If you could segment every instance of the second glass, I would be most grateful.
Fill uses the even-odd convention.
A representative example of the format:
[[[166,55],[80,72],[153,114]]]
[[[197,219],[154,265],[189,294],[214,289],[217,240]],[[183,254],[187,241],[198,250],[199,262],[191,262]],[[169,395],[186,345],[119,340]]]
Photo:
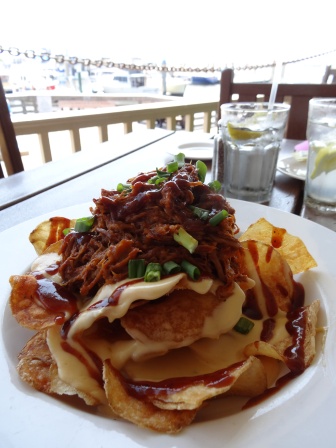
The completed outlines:
[[[226,197],[261,203],[269,201],[274,180],[280,146],[286,128],[290,107],[286,104],[274,104],[270,111],[267,103],[229,103],[221,105],[221,119],[219,123],[219,135],[215,138],[212,174],[212,178],[221,182],[222,186],[222,194]]]
[[[307,136],[309,144],[307,175],[305,185],[305,204],[319,212],[329,212],[336,213],[336,98],[315,98],[309,101],[309,110],[307,132]]]

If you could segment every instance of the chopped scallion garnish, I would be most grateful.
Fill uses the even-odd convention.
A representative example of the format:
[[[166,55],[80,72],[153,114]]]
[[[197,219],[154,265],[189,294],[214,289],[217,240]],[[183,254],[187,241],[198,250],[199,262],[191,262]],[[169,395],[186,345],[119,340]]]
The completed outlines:
[[[205,220],[207,219],[209,215],[209,211],[205,209],[200,208],[195,206],[190,206],[190,208],[196,216],[200,218],[201,220]]]
[[[229,214],[228,213],[226,210],[222,210],[212,217],[209,221],[210,225],[215,226],[216,226],[226,218],[227,218]]]
[[[196,163],[196,168],[198,171],[198,176],[200,181],[204,183],[206,177],[207,171],[207,167],[205,163],[203,161],[199,160]]]
[[[159,263],[149,263],[146,268],[144,279],[145,282],[152,282],[159,281],[161,278],[162,267],[161,266]]]
[[[197,280],[200,276],[200,271],[198,267],[185,260],[183,260],[181,264],[181,267],[184,272],[186,272],[189,277],[193,280]]]
[[[162,171],[158,169],[156,169],[157,175],[152,177],[148,181],[149,184],[153,184],[157,185],[161,183],[166,181],[170,176],[170,175],[171,174],[166,171]]]
[[[166,179],[161,177],[155,176],[154,176],[148,180],[148,181],[149,184],[153,184],[158,185],[160,183],[165,181]]]
[[[146,268],[144,259],[130,259],[128,263],[128,277],[131,278],[139,278],[144,277]]]
[[[166,178],[170,177],[171,172],[170,174],[168,171],[164,171],[157,169],[156,170],[158,177],[162,178]]]
[[[117,190],[119,193],[123,191],[131,191],[131,184],[127,184],[119,183],[117,186]]]
[[[241,317],[237,323],[233,328],[236,331],[242,334],[247,334],[251,331],[254,326],[254,322],[253,322],[245,317]]]
[[[75,225],[74,230],[77,232],[88,232],[91,228],[93,226],[94,220],[94,216],[90,216],[92,217],[85,217],[77,219]]]
[[[63,230],[63,233],[65,236],[70,233],[70,232],[74,230],[74,228],[67,228]]]
[[[169,173],[173,173],[178,170],[178,162],[176,161],[172,162],[171,162],[167,164],[167,172]]]
[[[209,183],[208,184],[209,188],[214,191],[214,192],[219,193],[222,187],[221,183],[217,180],[215,180]]]
[[[178,167],[180,168],[184,166],[185,162],[185,155],[183,153],[179,153],[174,156],[174,161],[178,163]]]
[[[185,248],[191,253],[193,253],[197,247],[198,245],[198,241],[194,238],[182,227],[180,227],[178,231],[174,235],[174,240]]]
[[[168,261],[163,264],[163,272],[167,275],[173,274],[177,273],[181,271],[181,266],[173,261]]]

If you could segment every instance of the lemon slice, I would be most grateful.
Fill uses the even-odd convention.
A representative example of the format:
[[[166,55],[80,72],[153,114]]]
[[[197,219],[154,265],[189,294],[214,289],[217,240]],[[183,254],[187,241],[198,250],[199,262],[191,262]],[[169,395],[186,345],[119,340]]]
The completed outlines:
[[[230,136],[233,140],[246,140],[259,138],[262,134],[262,132],[258,131],[253,131],[247,128],[241,127],[235,127],[230,123],[228,121],[227,126],[228,132]]]
[[[327,146],[325,146],[319,150],[316,157],[315,162],[314,168],[310,176],[311,179],[314,179],[323,173],[328,173],[336,169],[336,144],[332,143]]]

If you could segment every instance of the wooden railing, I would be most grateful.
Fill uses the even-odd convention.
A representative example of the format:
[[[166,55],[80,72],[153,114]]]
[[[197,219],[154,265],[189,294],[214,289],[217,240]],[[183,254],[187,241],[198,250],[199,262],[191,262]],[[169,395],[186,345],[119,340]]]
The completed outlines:
[[[183,117],[184,129],[189,132],[194,130],[195,114],[203,114],[203,132],[210,132],[211,126],[218,109],[218,101],[200,101],[180,99],[176,100],[142,104],[86,110],[32,114],[21,116],[13,115],[12,119],[16,135],[18,136],[32,134],[37,134],[39,138],[42,157],[43,162],[48,162],[52,160],[52,156],[49,138],[49,132],[69,130],[70,133],[72,152],[81,151],[80,129],[90,127],[98,127],[100,143],[108,140],[108,125],[123,123],[124,133],[133,132],[133,122],[144,122],[148,128],[153,129],[159,121],[165,120],[167,130],[175,130],[178,117]]]

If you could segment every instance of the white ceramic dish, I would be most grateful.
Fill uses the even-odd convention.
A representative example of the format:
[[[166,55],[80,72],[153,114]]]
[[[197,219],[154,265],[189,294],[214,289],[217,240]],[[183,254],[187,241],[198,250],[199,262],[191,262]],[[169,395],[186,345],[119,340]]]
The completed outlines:
[[[277,169],[284,174],[285,174],[291,177],[302,180],[305,180],[306,176],[307,166],[307,159],[301,160],[296,159],[294,156],[290,156],[285,158],[278,161]]]
[[[169,153],[174,155],[182,152],[187,159],[191,159],[192,161],[196,161],[197,159],[204,160],[211,160],[213,156],[213,140],[209,140],[207,141],[201,141],[189,142],[183,143],[179,145],[174,149],[169,149]]]
[[[269,207],[235,200],[230,201],[236,209],[237,220],[242,231],[260,217],[264,217],[277,226],[286,228],[290,232],[301,237],[318,263],[318,267],[297,277],[305,286],[307,303],[319,297],[322,304],[319,325],[327,326],[328,333],[322,350],[322,337],[318,337],[318,353],[314,362],[302,375],[288,384],[276,394],[254,407],[240,412],[234,410],[223,412],[221,399],[202,411],[200,418],[177,436],[160,435],[137,427],[130,423],[112,420],[80,406],[39,393],[20,381],[15,368],[17,360],[16,356],[32,333],[19,327],[10,312],[7,303],[10,288],[8,281],[9,275],[24,273],[36,255],[28,240],[28,234],[40,221],[54,215],[77,217],[87,214],[89,204],[76,206],[27,221],[0,234],[0,243],[2,251],[1,277],[0,400],[0,439],[2,447],[21,448],[28,445],[37,448],[109,447],[190,448],[209,446],[216,448],[227,446],[234,448],[249,447],[296,448],[301,445],[307,448],[334,447],[336,404],[336,303],[335,299],[336,281],[336,265],[334,259],[334,249],[336,245],[336,233],[310,221]]]

